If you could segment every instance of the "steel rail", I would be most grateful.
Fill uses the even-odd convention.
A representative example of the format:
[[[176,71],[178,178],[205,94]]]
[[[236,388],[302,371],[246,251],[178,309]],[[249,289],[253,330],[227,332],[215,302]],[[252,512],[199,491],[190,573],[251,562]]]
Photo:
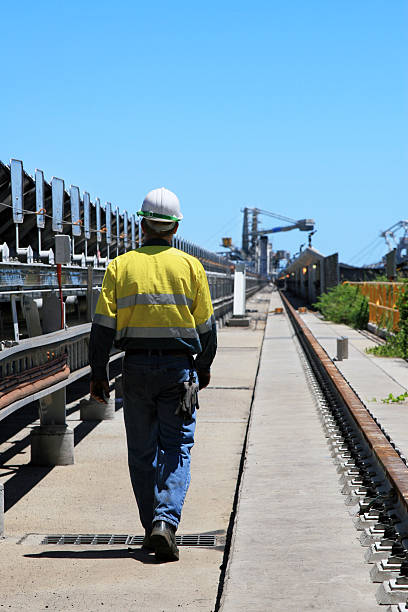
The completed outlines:
[[[58,346],[70,340],[75,340],[82,336],[89,335],[91,328],[91,323],[84,323],[64,330],[60,330],[21,340],[18,344],[7,348],[0,352],[0,363],[18,354],[27,352],[34,349],[46,347],[49,351],[53,346]]]
[[[337,368],[324,349],[298,314],[284,294],[279,292],[288,314],[300,339],[304,341],[314,355],[323,371],[329,379],[335,390],[345,405],[365,440],[381,465],[387,478],[393,486],[404,509],[408,512],[408,468],[379,427],[363,403]]]

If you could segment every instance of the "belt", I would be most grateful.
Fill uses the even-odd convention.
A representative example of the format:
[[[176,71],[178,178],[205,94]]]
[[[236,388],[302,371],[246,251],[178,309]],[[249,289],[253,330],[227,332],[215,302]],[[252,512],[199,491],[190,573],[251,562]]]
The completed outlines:
[[[190,357],[189,353],[186,351],[182,351],[175,349],[127,349],[125,354],[128,355],[162,356],[170,355],[173,356],[177,356]]]

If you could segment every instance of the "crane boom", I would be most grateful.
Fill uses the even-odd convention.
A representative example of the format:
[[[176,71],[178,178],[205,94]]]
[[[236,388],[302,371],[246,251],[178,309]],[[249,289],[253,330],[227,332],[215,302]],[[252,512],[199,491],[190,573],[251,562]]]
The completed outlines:
[[[285,226],[280,226],[266,230],[258,230],[257,233],[259,235],[288,231],[295,229],[299,229],[301,231],[313,231],[315,223],[313,219],[304,219],[296,221],[291,225]]]
[[[297,220],[278,214],[258,208],[245,208],[244,212],[247,216],[247,211],[252,211],[255,222],[255,227],[253,222],[253,226],[251,232],[248,232],[247,221],[245,226],[246,216],[244,216],[244,225],[243,236],[249,234],[253,237],[266,234],[288,231],[295,229],[299,229],[301,231],[313,231],[315,223],[313,219],[305,219]],[[258,214],[262,214],[268,216],[290,223],[288,226],[280,226],[266,230],[258,229],[257,220]]]
[[[289,218],[279,214],[273,213],[269,211],[264,210],[257,208],[256,208],[252,210],[256,210],[259,213],[284,221],[286,221],[290,223],[294,223],[298,222],[295,219]]]
[[[296,229],[303,231],[309,232],[309,246],[311,246],[311,238],[315,231],[315,223],[313,219],[303,219],[297,220],[256,207],[252,208],[246,207],[242,211],[244,214],[242,236],[242,244],[241,255],[250,259],[256,257],[258,246],[258,239],[264,237],[267,241],[266,234],[290,231]],[[275,227],[267,229],[260,229],[258,223],[258,218],[260,214],[275,218],[288,223],[288,225]],[[226,243],[231,240],[227,238],[223,240],[223,246],[232,249],[232,242]],[[253,213],[251,223],[249,220],[249,213]],[[238,252],[238,249],[233,249]]]
[[[284,226],[280,226],[266,230],[259,230],[258,234],[265,234],[281,232],[288,231],[295,229],[297,229],[297,224],[291,224],[293,225]]]

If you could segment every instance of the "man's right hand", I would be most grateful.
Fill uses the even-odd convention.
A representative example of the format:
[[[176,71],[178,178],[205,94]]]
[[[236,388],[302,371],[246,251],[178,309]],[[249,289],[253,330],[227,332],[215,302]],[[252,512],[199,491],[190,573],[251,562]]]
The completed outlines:
[[[199,390],[200,390],[208,386],[210,382],[211,376],[210,371],[201,371],[197,370],[197,375],[199,383]]]
[[[101,381],[95,380],[90,381],[90,394],[92,398],[101,403],[105,403],[106,404],[109,397],[109,383],[105,380]]]

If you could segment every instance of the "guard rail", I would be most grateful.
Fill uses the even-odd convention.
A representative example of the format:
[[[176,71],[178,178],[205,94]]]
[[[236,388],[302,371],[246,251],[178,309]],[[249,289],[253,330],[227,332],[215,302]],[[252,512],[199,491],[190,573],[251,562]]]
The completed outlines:
[[[89,373],[88,348],[91,323],[86,323],[66,330],[62,330],[23,340],[17,345],[4,349],[0,354],[0,420],[26,404],[50,394],[62,388]],[[118,359],[124,354],[119,351],[114,351],[111,356],[111,361]]]

